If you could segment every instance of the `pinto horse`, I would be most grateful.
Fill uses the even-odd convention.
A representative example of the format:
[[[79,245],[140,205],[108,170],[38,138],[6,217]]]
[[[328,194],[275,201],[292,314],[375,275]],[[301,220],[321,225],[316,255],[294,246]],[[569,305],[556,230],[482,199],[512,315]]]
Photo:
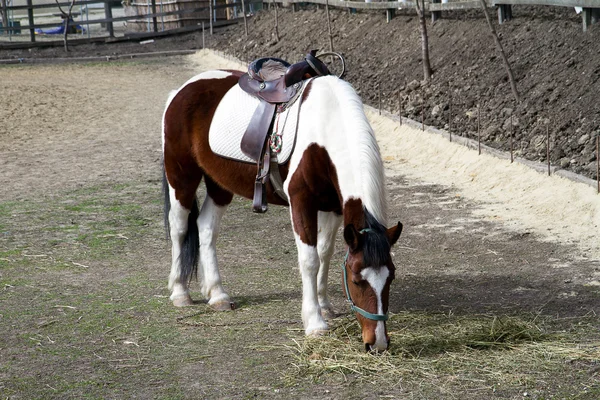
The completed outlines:
[[[395,270],[390,253],[391,246],[397,241],[402,230],[401,222],[389,229],[385,228],[387,207],[382,159],[371,127],[364,113],[362,102],[350,84],[334,76],[323,76],[310,81],[302,94],[303,102],[299,113],[296,142],[290,159],[279,167],[288,199],[291,221],[298,253],[298,260],[302,283],[302,319],[306,335],[318,335],[329,329],[326,320],[335,315],[327,293],[328,270],[338,229],[343,222],[343,235],[348,248],[343,266],[344,276],[343,289],[362,328],[362,337],[366,350],[381,351],[387,349],[389,342],[386,327],[390,287]],[[256,174],[256,165],[233,160],[216,155],[209,146],[208,136],[211,122],[220,101],[237,83],[242,72],[218,70],[202,73],[191,79],[169,97],[163,117],[163,142],[165,205],[165,219],[172,242],[172,263],[168,286],[172,293],[170,298],[175,306],[193,305],[189,292],[190,281],[197,276],[203,294],[214,309],[229,310],[234,306],[221,281],[216,258],[216,241],[221,219],[234,194],[252,199]],[[278,205],[288,205],[275,193],[270,182],[266,186],[268,203]],[[206,188],[206,196],[200,210],[197,203],[197,189],[203,178]]]

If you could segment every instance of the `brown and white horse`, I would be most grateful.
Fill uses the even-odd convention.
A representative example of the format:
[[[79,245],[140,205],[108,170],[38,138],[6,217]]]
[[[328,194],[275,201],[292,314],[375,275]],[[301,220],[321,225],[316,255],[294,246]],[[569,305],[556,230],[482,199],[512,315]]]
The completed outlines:
[[[389,250],[401,235],[402,223],[386,230],[386,203],[383,164],[373,132],[364,113],[360,98],[348,83],[334,76],[313,79],[303,93],[303,101],[300,111],[295,148],[288,162],[280,168],[289,205],[302,282],[302,318],[306,335],[320,334],[329,328],[325,320],[335,315],[327,293],[328,270],[337,231],[342,221],[348,250],[343,268],[345,279],[343,287],[362,328],[362,337],[367,350],[386,350],[389,343],[385,322],[388,310],[390,285],[394,277],[395,268]],[[209,71],[192,78],[169,97],[163,117],[163,148],[165,180],[165,216],[172,242],[172,262],[169,284],[173,304],[177,306],[190,305],[189,283],[194,276],[198,276],[202,293],[214,309],[225,310],[231,308],[231,300],[222,285],[217,264],[216,243],[221,218],[234,194],[252,199],[257,166],[220,157],[210,150],[208,136],[212,118],[220,101],[229,89],[236,85],[241,71]],[[200,210],[197,204],[196,191],[203,178],[207,194]],[[267,183],[267,199],[270,204],[286,205]]]

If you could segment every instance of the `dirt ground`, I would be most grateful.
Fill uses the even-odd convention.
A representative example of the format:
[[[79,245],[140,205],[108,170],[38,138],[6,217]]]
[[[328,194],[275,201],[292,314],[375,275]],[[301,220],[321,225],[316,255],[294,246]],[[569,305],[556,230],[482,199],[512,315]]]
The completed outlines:
[[[404,116],[420,121],[422,102],[425,123],[440,128],[449,128],[457,135],[477,138],[477,109],[480,108],[481,140],[492,147],[509,150],[511,134],[516,156],[538,161],[546,161],[546,129],[550,132],[551,161],[555,166],[594,178],[596,174],[595,138],[600,132],[600,110],[596,100],[600,87],[600,28],[596,24],[586,33],[582,32],[580,16],[570,7],[514,7],[512,21],[496,27],[513,69],[522,100],[518,105],[514,101],[502,62],[497,52],[482,13],[475,10],[444,13],[442,20],[428,26],[431,59],[434,75],[430,85],[422,85],[421,48],[418,21],[413,10],[398,10],[394,19],[386,24],[384,14],[349,13],[341,10],[331,10],[334,49],[345,55],[348,66],[347,77],[368,104],[378,106],[378,84],[381,88],[383,108],[397,114],[399,90]],[[280,41],[275,38],[275,12],[266,10],[249,19],[249,35],[245,39],[243,24],[215,30],[215,35],[206,37],[206,46],[227,52],[245,60],[269,55],[283,58],[292,62],[299,61],[309,49],[327,50],[329,46],[324,10],[307,6],[298,12],[283,8],[279,13]],[[80,57],[184,49],[199,49],[202,45],[202,35],[198,33],[159,39],[149,44],[127,43],[75,46],[67,56],[61,48],[2,51],[2,58]]]
[[[477,213],[487,205],[465,198],[457,187],[397,173],[390,167],[388,182],[392,218],[403,221],[406,228],[394,255],[399,272],[392,289],[390,311],[395,315],[392,354],[404,354],[403,334],[413,334],[420,326],[404,326],[404,317],[435,316],[459,327],[464,318],[516,317],[536,320],[547,337],[559,336],[583,352],[566,355],[551,351],[532,358],[525,351],[522,365],[497,361],[524,348],[539,345],[531,339],[504,351],[432,348],[431,338],[416,341],[417,352],[399,359],[405,367],[421,361],[432,362],[427,368],[409,369],[394,384],[384,383],[374,374],[366,377],[347,371],[308,375],[294,348],[304,341],[300,317],[300,281],[287,208],[272,208],[264,217],[251,213],[249,201],[236,199],[225,217],[218,247],[224,283],[239,306],[235,313],[214,313],[203,304],[183,310],[170,306],[166,282],[170,260],[169,244],[164,237],[160,188],[160,118],[169,91],[180,86],[199,68],[189,58],[175,57],[161,60],[127,63],[0,67],[0,93],[10,101],[0,109],[0,289],[0,396],[12,399],[49,398],[257,398],[302,399],[451,398],[470,399],[503,398],[597,398],[600,391],[597,350],[598,274],[600,263],[574,245],[550,241],[533,231],[518,231],[510,227],[510,219],[490,218]],[[339,270],[332,266],[331,284],[334,306],[342,315],[333,325],[352,323],[341,291]],[[467,369],[456,363],[464,355],[482,366]],[[338,241],[333,265],[342,261],[344,249]],[[451,365],[447,371],[433,367],[443,361]],[[350,338],[360,353],[359,335]],[[263,249],[252,240],[259,231]],[[387,166],[402,164],[402,160],[387,160]]]

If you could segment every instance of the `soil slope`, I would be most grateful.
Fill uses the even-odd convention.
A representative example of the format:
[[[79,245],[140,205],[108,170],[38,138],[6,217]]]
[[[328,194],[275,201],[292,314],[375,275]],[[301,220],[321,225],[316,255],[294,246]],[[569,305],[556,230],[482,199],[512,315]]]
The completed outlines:
[[[421,43],[418,20],[413,10],[399,10],[392,22],[386,23],[385,13],[350,13],[340,10],[331,10],[334,49],[345,56],[348,68],[346,77],[369,105],[378,106],[378,84],[381,88],[383,108],[396,113],[400,96],[403,116],[420,121],[422,104],[425,124],[452,130],[453,134],[477,138],[477,107],[480,107],[481,140],[492,147],[509,150],[512,131],[515,156],[538,161],[546,161],[546,128],[550,132],[551,160],[553,165],[596,178],[596,137],[600,132],[600,107],[597,102],[600,91],[600,25],[595,25],[586,33],[582,32],[581,19],[570,7],[513,7],[513,20],[502,25],[495,25],[513,69],[522,100],[518,105],[514,100],[503,64],[499,56],[482,12],[477,10],[444,13],[443,18],[432,25],[428,15],[428,26],[431,61],[434,72],[432,83],[422,84]],[[265,9],[248,19],[249,35],[245,37],[243,23],[215,30],[214,36],[206,35],[206,46],[224,51],[245,60],[274,55],[296,63],[310,49],[329,50],[325,10],[309,5],[296,12],[285,8],[279,10],[280,39],[275,38],[275,11]],[[72,46],[68,55],[60,48],[3,51],[1,58],[79,57],[201,48],[202,32],[167,38],[158,38],[152,43],[142,45],[137,42]]]
[[[421,120],[421,104],[424,97],[424,123],[441,128],[448,128],[462,136],[477,137],[477,105],[481,110],[481,134],[483,142],[497,148],[509,150],[511,114],[513,118],[514,148],[517,156],[540,161],[546,160],[546,124],[549,128],[552,164],[592,177],[596,176],[595,136],[599,134],[600,110],[597,101],[600,90],[600,28],[595,26],[586,33],[582,32],[581,19],[571,8],[535,7],[514,7],[512,21],[496,27],[516,78],[522,101],[518,105],[514,100],[503,64],[482,13],[478,11],[447,13],[434,24],[428,23],[431,61],[434,73],[431,85],[422,84],[421,44],[418,19],[411,10],[400,11],[390,23],[386,23],[385,14],[352,14],[338,10],[331,11],[334,48],[346,56],[348,67],[347,78],[360,93],[366,103],[378,106],[378,85],[381,85],[383,108],[398,113],[398,89],[400,93],[403,115],[416,120]],[[295,13],[288,9],[279,12],[280,40],[275,40],[275,11],[261,12],[249,21],[249,36],[244,40],[244,24],[227,28],[217,36],[212,46],[248,59],[269,55],[278,56],[297,62],[308,49],[329,50],[326,15],[323,9],[309,8]]]

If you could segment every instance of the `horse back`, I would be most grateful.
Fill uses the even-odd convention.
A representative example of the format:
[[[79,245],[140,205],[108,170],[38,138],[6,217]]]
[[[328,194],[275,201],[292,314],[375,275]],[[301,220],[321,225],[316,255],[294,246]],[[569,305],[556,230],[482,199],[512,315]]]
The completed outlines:
[[[225,190],[250,199],[253,197],[256,169],[256,165],[232,160],[216,155],[209,147],[209,133],[211,124],[218,105],[228,91],[237,84],[241,71],[208,71],[191,79],[172,96],[166,107],[163,122],[163,136],[164,142],[163,151],[166,176],[172,186],[178,183],[182,186],[198,185],[202,177],[209,179]],[[286,204],[275,194],[269,182],[267,186],[267,201],[273,204]],[[280,166],[283,180],[287,176],[288,164]]]

